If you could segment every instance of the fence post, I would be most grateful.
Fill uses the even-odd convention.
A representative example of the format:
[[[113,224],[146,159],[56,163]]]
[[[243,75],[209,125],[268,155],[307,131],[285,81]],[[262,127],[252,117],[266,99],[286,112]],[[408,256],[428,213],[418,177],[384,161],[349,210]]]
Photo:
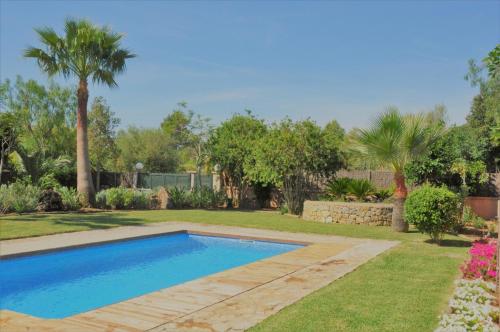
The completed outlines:
[[[220,191],[221,187],[220,174],[219,174],[216,172],[212,172],[212,189],[215,191]]]
[[[190,175],[190,190],[193,190],[195,186],[195,176],[196,172],[194,171],[188,171],[188,172]]]

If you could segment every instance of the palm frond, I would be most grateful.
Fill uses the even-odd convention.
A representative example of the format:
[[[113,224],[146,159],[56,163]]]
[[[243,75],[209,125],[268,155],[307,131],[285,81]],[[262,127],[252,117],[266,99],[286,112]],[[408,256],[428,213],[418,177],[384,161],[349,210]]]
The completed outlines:
[[[382,167],[389,166],[396,170],[402,170],[408,162],[425,152],[431,142],[441,135],[439,128],[428,121],[423,114],[411,115],[402,115],[395,107],[389,108],[372,122],[368,129],[359,129],[354,131],[349,144],[350,150],[358,154],[358,158],[363,157],[372,164]]]
[[[119,47],[123,35],[113,32],[110,28],[97,26],[86,20],[67,19],[65,23],[64,36],[60,36],[51,28],[43,28],[35,29],[46,49],[30,47],[25,52],[26,57],[36,58],[40,67],[50,75],[59,74],[66,76],[72,74],[85,81],[90,77],[94,82],[103,83],[111,87],[117,86],[114,76],[126,70],[126,60],[135,57],[129,50]]]

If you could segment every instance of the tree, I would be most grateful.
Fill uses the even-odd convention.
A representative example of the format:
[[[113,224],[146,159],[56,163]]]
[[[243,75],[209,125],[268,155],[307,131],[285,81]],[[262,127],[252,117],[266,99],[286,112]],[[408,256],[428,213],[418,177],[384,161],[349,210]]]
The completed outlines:
[[[0,184],[6,158],[13,149],[15,144],[17,135],[15,125],[15,116],[10,112],[0,112]]]
[[[432,143],[424,154],[407,165],[405,170],[408,180],[416,184],[422,184],[427,182],[438,186],[445,185],[457,191],[468,192],[474,192],[483,181],[486,174],[486,165],[484,161],[486,160],[488,151],[488,138],[483,136],[479,136],[476,130],[467,125],[455,126],[447,128],[443,136]]]
[[[479,94],[474,97],[471,107],[471,111],[467,116],[467,124],[478,132],[477,136],[488,138],[488,150],[485,162],[489,171],[494,172],[498,171],[499,164],[500,146],[498,139],[500,128],[500,98],[500,45],[497,45],[479,65],[473,60],[469,60],[469,71],[464,78],[474,87],[479,87]]]
[[[213,166],[217,166],[220,170],[225,183],[230,189],[230,195],[235,204],[239,204],[246,193],[249,179],[245,177],[244,165],[246,160],[251,154],[257,140],[265,134],[266,130],[266,126],[262,120],[256,118],[250,111],[246,115],[236,114],[213,130],[209,138],[207,146],[210,160]]]
[[[396,189],[394,195],[395,199],[392,217],[392,229],[400,232],[407,231],[408,225],[403,218],[404,203],[407,196],[404,169],[411,161],[425,154],[428,148],[442,133],[442,128],[431,121],[423,114],[411,115],[402,115],[395,107],[390,107],[387,111],[378,116],[368,128],[355,130],[350,140],[350,148],[353,153],[379,167],[389,167],[393,170]]]
[[[25,57],[36,59],[39,67],[50,76],[60,74],[66,78],[73,76],[77,77],[79,82],[77,90],[78,107],[77,116],[77,188],[83,206],[92,205],[96,199],[92,181],[88,148],[87,125],[88,82],[89,78],[95,83],[102,83],[110,87],[116,87],[115,75],[124,71],[126,60],[135,56],[119,45],[123,35],[112,32],[108,27],[99,27],[85,20],[74,20],[68,19],[65,23],[65,35],[60,36],[51,28],[41,28],[35,29],[45,49],[30,47],[24,53]]]
[[[199,185],[201,188],[201,172],[203,165],[207,164],[209,153],[207,144],[210,134],[213,128],[211,124],[209,118],[205,118],[198,114],[194,118],[190,123],[189,128],[188,144],[192,147],[194,154],[194,158],[196,167],[197,175],[199,181]]]
[[[58,180],[68,179],[73,171],[76,139],[74,126],[76,121],[76,103],[75,89],[62,87],[52,81],[46,86],[40,84],[33,80],[25,81],[18,76],[13,87],[7,79],[3,84],[5,92],[2,108],[11,113],[15,118],[15,129],[17,133],[17,142],[14,153],[17,161],[17,169],[28,174],[35,183],[42,177],[51,172]],[[65,164],[57,163],[60,167],[56,168],[52,167],[56,160],[66,160]]]
[[[115,142],[116,135],[115,128],[120,124],[120,119],[116,117],[114,112],[110,111],[110,108],[103,97],[96,97],[92,103],[91,110],[88,115],[89,125],[89,129],[88,133],[89,143],[90,160],[96,171],[96,191],[100,190],[100,171],[105,168],[107,163],[109,164],[116,156],[117,150]]]
[[[130,127],[125,130],[120,130],[117,135],[116,142],[119,151],[116,163],[117,170],[122,171],[134,171],[134,167],[138,161],[144,163],[144,172],[175,172],[179,165],[178,153],[174,147],[169,137],[160,129],[145,129],[134,127]]]
[[[301,214],[303,207],[303,203],[311,182],[316,179],[334,174],[343,164],[340,149],[340,140],[331,138],[336,136],[331,132],[333,125],[328,126],[326,130],[321,128],[314,122],[310,120],[295,122],[288,119],[272,125],[267,132],[256,141],[250,157],[246,159],[244,170],[249,179],[256,182],[273,184],[282,190],[284,198],[290,212],[294,214]]]
[[[184,147],[189,143],[190,137],[190,127],[194,114],[192,110],[188,109],[187,102],[178,102],[178,107],[171,112],[168,116],[164,118],[163,122],[161,123],[161,127],[165,134],[171,137],[173,142],[178,150]]]

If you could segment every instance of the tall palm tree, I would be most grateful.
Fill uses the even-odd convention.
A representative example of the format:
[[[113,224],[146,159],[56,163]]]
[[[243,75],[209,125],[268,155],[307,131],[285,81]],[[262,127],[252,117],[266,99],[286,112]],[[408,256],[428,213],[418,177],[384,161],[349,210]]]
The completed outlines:
[[[433,114],[427,115],[422,114],[412,115],[401,115],[397,108],[391,107],[376,118],[368,129],[356,129],[351,135],[349,145],[352,152],[363,160],[366,164],[377,167],[389,167],[393,170],[395,186],[393,215],[392,216],[392,227],[394,231],[403,232],[408,230],[408,225],[403,218],[405,200],[407,196],[407,188],[405,184],[404,168],[409,163],[426,152],[430,144],[442,134],[442,123],[432,118]]]
[[[104,84],[110,87],[116,87],[115,75],[124,71],[126,66],[125,60],[136,56],[120,46],[122,35],[111,31],[108,27],[99,27],[86,20],[76,20],[68,19],[65,23],[65,35],[59,36],[51,27],[35,29],[45,49],[30,47],[25,50],[24,56],[36,59],[40,68],[50,76],[60,74],[66,78],[74,75],[79,81],[77,92],[78,103],[77,118],[77,188],[81,198],[81,202],[85,207],[94,204],[95,195],[90,167],[87,132],[87,107],[89,95],[88,88],[89,77],[94,83]]]

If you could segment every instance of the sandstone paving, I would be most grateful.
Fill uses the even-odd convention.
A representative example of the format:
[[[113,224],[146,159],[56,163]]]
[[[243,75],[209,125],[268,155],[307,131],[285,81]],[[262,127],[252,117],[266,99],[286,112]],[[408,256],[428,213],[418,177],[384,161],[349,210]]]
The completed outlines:
[[[124,301],[62,319],[42,319],[7,310],[0,311],[0,331],[206,331],[243,331],[298,300],[350,272],[373,257],[398,244],[394,241],[368,240],[326,235],[295,233],[236,227],[175,222],[142,226],[129,226],[105,230],[99,230],[44,236],[35,238],[0,241],[0,257],[7,257],[126,239],[182,231],[193,233],[307,244],[307,246],[286,253],[234,268]]]

